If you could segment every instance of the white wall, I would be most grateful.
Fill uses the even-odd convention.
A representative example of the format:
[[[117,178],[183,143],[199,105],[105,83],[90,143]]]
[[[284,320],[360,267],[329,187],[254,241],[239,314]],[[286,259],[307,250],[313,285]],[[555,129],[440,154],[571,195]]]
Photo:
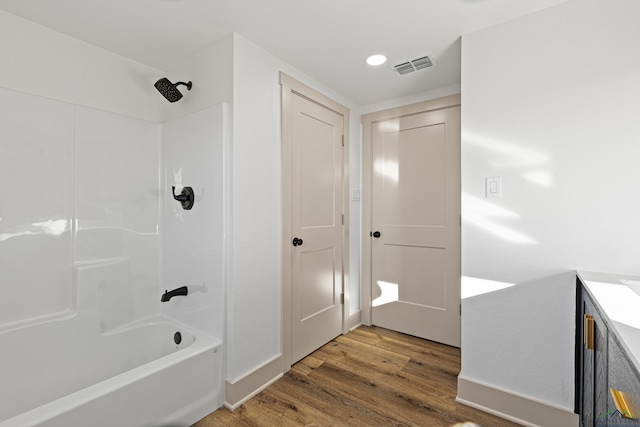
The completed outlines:
[[[511,288],[463,301],[462,375],[572,410],[574,319],[566,313],[574,308],[573,280],[558,274],[577,269],[639,274],[640,227],[636,226],[640,200],[635,196],[640,176],[637,160],[640,156],[640,130],[637,125],[640,109],[640,27],[635,20],[640,14],[640,3],[633,0],[576,0],[462,37],[462,123],[463,217],[462,264],[464,276],[520,284]],[[485,198],[485,177],[502,176],[503,198]],[[477,325],[492,325],[480,332]],[[535,349],[529,346],[534,333]],[[526,311],[512,310],[521,305]]]
[[[178,86],[184,97],[178,102],[170,103],[157,93],[154,93],[154,100],[161,104],[159,122],[166,122],[213,106],[232,102],[233,82],[233,65],[232,61],[233,49],[233,35],[228,35],[209,46],[191,55],[176,67],[165,71],[163,75],[168,77],[174,83],[179,81],[192,82],[192,90],[187,90],[185,86]]]
[[[236,380],[280,353],[281,335],[281,238],[280,95],[279,72],[282,71],[351,108],[350,140],[353,152],[359,153],[360,130],[358,108],[348,100],[311,79],[241,36],[234,35],[233,129],[233,160],[232,169],[233,251],[228,303],[228,342],[229,360],[228,379]],[[352,226],[350,240],[352,258],[359,259],[359,226]],[[359,185],[360,170],[358,157],[351,156],[352,185]],[[359,271],[350,270],[352,294],[359,288]],[[359,205],[352,203],[351,218],[359,218]]]
[[[164,102],[152,85],[163,73],[159,70],[99,48],[0,10],[0,26],[2,33],[0,40],[0,52],[2,52],[2,67],[0,71],[0,87],[11,88],[17,91],[33,94],[70,103],[118,113],[141,119],[156,121]]]

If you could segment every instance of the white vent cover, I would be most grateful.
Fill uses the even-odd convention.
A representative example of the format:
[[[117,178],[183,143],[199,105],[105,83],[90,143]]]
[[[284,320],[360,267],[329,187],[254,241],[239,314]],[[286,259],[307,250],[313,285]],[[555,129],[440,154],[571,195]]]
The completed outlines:
[[[399,75],[403,75],[431,67],[435,64],[428,55],[422,55],[422,56],[411,59],[393,66],[393,71]]]

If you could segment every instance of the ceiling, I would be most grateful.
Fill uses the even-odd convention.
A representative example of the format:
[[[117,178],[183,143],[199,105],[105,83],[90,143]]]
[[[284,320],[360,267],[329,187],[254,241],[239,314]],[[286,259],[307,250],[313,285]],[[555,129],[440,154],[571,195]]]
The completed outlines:
[[[0,9],[159,69],[170,69],[192,53],[233,32],[240,34],[304,73],[362,106],[460,83],[461,35],[549,7],[568,0],[145,0],[0,0]],[[390,66],[426,53],[436,60],[434,67],[397,77]],[[389,59],[387,64],[376,67],[365,65],[365,58],[372,53],[384,53]]]

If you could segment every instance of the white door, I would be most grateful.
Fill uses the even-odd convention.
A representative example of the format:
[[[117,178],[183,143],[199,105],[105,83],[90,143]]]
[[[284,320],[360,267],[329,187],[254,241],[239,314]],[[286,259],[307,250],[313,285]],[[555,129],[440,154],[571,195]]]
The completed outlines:
[[[296,362],[342,333],[343,311],[342,299],[343,287],[343,155],[344,115],[293,91],[289,97],[290,153],[290,209],[290,240],[284,243],[290,245],[291,303],[291,363]]]
[[[460,344],[460,107],[454,107],[418,113],[372,123],[372,153],[371,274],[371,303],[372,323],[390,329],[455,346]]]

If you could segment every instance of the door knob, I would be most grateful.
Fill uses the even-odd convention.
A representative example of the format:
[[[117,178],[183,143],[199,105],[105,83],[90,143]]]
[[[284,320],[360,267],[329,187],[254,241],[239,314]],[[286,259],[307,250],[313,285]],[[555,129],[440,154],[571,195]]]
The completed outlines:
[[[382,234],[378,231],[376,231],[371,233],[371,236],[375,238],[379,238],[381,235]]]
[[[293,246],[301,246],[303,244],[303,240],[299,238],[295,237],[292,242]]]

